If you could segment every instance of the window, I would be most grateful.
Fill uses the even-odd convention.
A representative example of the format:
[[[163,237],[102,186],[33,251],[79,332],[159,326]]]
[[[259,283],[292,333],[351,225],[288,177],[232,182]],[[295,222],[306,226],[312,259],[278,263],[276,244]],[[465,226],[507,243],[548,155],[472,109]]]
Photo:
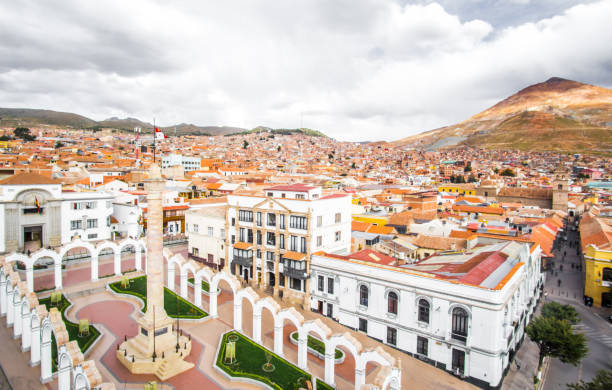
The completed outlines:
[[[98,235],[96,234],[88,234],[88,239],[94,239],[98,237]]]
[[[468,314],[463,308],[457,307],[452,310],[452,333],[451,335],[453,339],[466,343],[467,335]]]
[[[425,299],[420,299],[418,305],[418,321],[429,324],[430,303]]]
[[[268,197],[272,197],[273,195],[273,193],[272,192],[268,192],[267,195]]]
[[[306,217],[296,216],[290,216],[290,227],[293,228],[297,229],[306,230],[307,228],[307,219]]]
[[[317,236],[317,247],[321,247],[322,245],[322,236]]]
[[[257,231],[256,234],[256,241],[257,245],[261,245],[262,243],[262,235],[261,231]]]
[[[318,291],[324,291],[324,277],[320,275],[318,277]]]
[[[231,244],[234,244],[235,242],[235,235],[231,235]]]
[[[424,337],[418,336],[417,337],[417,353],[420,355],[424,356],[428,356],[428,339]]]
[[[333,315],[333,304],[329,303],[327,303],[327,315],[328,317],[332,317]]]
[[[256,215],[256,222],[257,226],[262,226],[262,214],[261,212],[257,212]]]
[[[268,213],[267,216],[267,225],[270,226],[276,226],[276,215],[272,213]]]
[[[199,256],[199,248],[193,247],[192,250],[192,255],[195,256]]]
[[[359,331],[367,333],[367,320],[362,318],[359,318],[359,325],[358,329]]]
[[[266,244],[271,246],[275,246],[276,245],[276,241],[275,234],[272,232],[267,232],[267,237]]]
[[[242,242],[246,242],[246,228],[240,228],[239,231],[239,241]]]
[[[296,194],[295,197],[297,199],[305,199],[305,195],[303,194]]]
[[[290,288],[294,290],[302,291],[302,282],[300,279],[294,278],[289,278],[291,279],[290,284]]]
[[[397,343],[397,329],[389,327],[387,327],[387,344],[389,344],[395,346]]]
[[[256,257],[259,259],[261,259],[261,250],[257,249],[256,252]]]
[[[612,268],[605,267],[607,268],[603,268],[602,275],[602,281],[608,281],[608,282],[612,281]]]
[[[267,251],[266,254],[266,260],[269,261],[275,261],[275,253],[273,252]]]
[[[107,218],[107,227],[110,227],[111,225],[111,218],[109,215]]]
[[[222,228],[220,230],[220,238],[225,239],[225,230],[226,229]]]
[[[389,292],[388,297],[388,313],[393,314],[397,314],[398,304],[398,297],[396,293],[392,291],[393,292]]]
[[[198,233],[199,231],[199,226],[198,224],[194,224],[192,225],[193,231],[193,232]]]
[[[300,237],[300,252],[302,253],[306,253],[307,246],[306,243],[306,238],[304,237]]]
[[[368,306],[368,296],[369,294],[368,287],[364,285],[361,285],[360,288],[360,305],[366,307]]]
[[[253,213],[252,211],[244,210],[239,210],[239,216],[238,214],[239,221],[246,222],[253,222]]]
[[[335,223],[340,223],[341,221],[341,213],[336,213],[335,216]]]
[[[213,237],[214,235],[214,227],[209,227],[207,228],[208,232],[208,236],[210,237]]]
[[[285,222],[285,216],[284,214],[280,214],[279,217],[279,228],[282,229],[286,229]]]
[[[334,278],[330,278],[332,277],[328,278],[328,289],[327,289],[329,294],[334,294]]]
[[[235,226],[235,218],[232,218],[231,221],[231,226]]]
[[[317,227],[321,227],[322,225],[322,221],[323,217],[321,216],[317,216]]]
[[[298,238],[299,237],[291,235],[293,236],[290,236],[290,250],[292,251],[296,251],[298,250],[297,248]]]
[[[97,228],[98,226],[98,220],[96,219],[87,219],[87,228],[89,229],[93,228]]]
[[[284,234],[280,234],[279,237],[279,248],[281,249],[285,249],[285,239]]]
[[[335,240],[336,242],[341,240],[341,231],[337,231],[336,233],[335,231]]]

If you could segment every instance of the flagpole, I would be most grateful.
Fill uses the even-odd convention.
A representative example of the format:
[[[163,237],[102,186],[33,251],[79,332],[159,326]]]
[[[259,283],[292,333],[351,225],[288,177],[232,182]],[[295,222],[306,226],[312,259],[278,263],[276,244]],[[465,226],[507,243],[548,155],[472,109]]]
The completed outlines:
[[[154,117],[154,122],[153,139],[153,156],[154,158],[153,163],[155,163],[156,159],[156,130],[155,119]]]

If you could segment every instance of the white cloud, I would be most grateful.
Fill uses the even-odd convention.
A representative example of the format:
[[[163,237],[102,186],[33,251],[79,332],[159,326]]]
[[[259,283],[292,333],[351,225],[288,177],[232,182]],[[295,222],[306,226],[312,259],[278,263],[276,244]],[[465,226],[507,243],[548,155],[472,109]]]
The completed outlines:
[[[612,2],[608,1],[576,6],[555,17],[498,30],[484,20],[463,20],[438,4],[400,5],[391,0],[343,1],[297,1],[247,0],[228,2],[190,2],[171,3],[141,0],[95,3],[74,1],[59,5],[42,2],[12,2],[0,6],[0,106],[47,108],[79,113],[98,119],[113,116],[131,116],[150,121],[155,116],[162,125],[184,122],[252,127],[261,124],[276,127],[296,127],[300,125],[317,128],[336,138],[353,140],[397,138],[462,120],[528,84],[559,76],[610,86],[612,56],[606,44],[612,40]]]

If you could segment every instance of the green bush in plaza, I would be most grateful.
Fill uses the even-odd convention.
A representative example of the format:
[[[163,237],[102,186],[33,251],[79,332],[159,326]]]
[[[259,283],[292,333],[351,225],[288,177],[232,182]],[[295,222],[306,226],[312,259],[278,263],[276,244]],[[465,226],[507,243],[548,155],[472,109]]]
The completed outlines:
[[[307,339],[307,347],[308,347],[318,352],[323,355],[325,355],[325,344],[318,339],[309,335]],[[343,352],[338,349],[335,349],[334,358],[337,359],[341,358],[343,356]],[[298,341],[299,336],[297,332],[293,332],[291,335],[292,339]]]
[[[198,319],[206,317],[208,314],[199,308],[167,288],[164,287],[164,307],[169,317],[173,318],[192,319]],[[147,303],[146,292],[147,294],[146,276],[140,276],[135,278],[129,279],[129,285],[123,288],[121,281],[116,282],[109,284],[110,288],[117,293],[122,294],[126,294],[135,296],[141,299],[144,303],[142,311],[146,312]]]
[[[208,293],[210,291],[209,288],[209,283],[203,280],[201,282],[202,290]],[[195,281],[194,278],[189,278],[188,281],[189,282],[193,284],[194,284]]]
[[[69,321],[65,316],[65,311],[71,304],[66,297],[62,294],[61,300],[59,304],[55,306],[51,306],[51,301],[50,297],[44,298],[39,300],[39,304],[45,305],[48,311],[53,307],[56,307],[62,316],[70,341],[77,341],[80,349],[83,353],[87,350],[100,335],[97,329],[91,325],[89,325],[89,335],[81,337],[79,335],[79,324]],[[57,372],[57,358],[58,350],[55,336],[52,336],[52,371]]]
[[[282,390],[294,390],[304,386],[303,379],[312,380],[311,375],[271,352],[237,332],[229,332],[224,335],[220,348],[216,365],[232,377],[244,377],[259,381],[275,389]],[[236,342],[236,362],[231,364],[226,364],[224,360],[227,341],[229,335],[234,335],[238,338]],[[266,361],[266,354],[271,355],[270,363],[276,368],[271,372],[266,372],[262,368]]]

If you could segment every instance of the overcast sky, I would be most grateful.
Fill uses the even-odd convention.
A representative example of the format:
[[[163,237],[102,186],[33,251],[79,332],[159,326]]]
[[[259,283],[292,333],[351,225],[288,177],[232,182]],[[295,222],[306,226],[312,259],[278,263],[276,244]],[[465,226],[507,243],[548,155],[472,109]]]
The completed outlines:
[[[340,140],[391,140],[461,121],[529,85],[557,76],[612,88],[612,1],[534,0],[326,0],[163,1],[129,0],[78,1],[3,1],[0,5],[0,107],[43,108],[78,113],[97,120],[128,116],[167,125],[184,122],[202,125],[305,127],[318,129]]]

